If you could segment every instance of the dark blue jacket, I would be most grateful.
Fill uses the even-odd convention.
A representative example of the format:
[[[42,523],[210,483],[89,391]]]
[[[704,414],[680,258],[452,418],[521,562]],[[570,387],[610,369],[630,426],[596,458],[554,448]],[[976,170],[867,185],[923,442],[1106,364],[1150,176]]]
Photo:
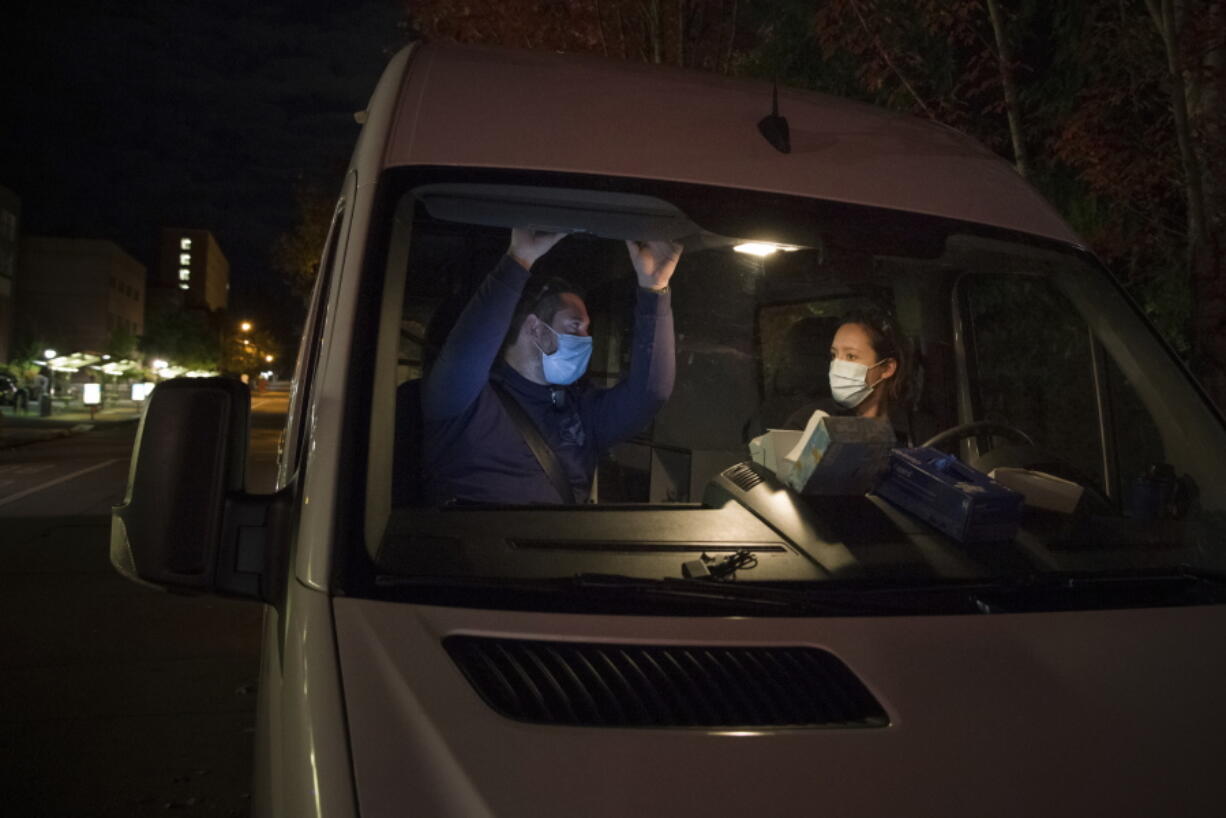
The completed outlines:
[[[523,406],[555,453],[580,503],[586,501],[598,459],[609,447],[644,430],[671,393],[675,372],[673,322],[669,294],[638,288],[630,371],[616,386],[605,390],[581,383],[568,387],[538,385],[522,377],[501,359],[500,350],[529,273],[507,255],[479,287],[454,326],[422,388],[424,494],[428,503],[441,504],[452,501],[520,504],[561,502],[555,489],[489,384],[496,379]]]

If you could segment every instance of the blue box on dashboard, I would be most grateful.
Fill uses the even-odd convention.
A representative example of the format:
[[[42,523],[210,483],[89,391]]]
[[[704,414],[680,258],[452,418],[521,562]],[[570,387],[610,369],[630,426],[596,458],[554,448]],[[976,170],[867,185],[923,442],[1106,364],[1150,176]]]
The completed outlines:
[[[1024,499],[1022,495],[997,483],[984,474],[964,464],[954,456],[932,448],[913,448],[892,450],[887,473],[874,492],[912,515],[932,525],[949,536],[963,543],[1010,541],[1017,534]]]

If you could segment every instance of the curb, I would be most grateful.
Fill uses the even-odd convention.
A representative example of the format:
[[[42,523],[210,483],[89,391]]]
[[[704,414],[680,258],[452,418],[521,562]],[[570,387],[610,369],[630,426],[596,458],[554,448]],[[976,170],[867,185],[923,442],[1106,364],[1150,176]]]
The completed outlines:
[[[71,429],[61,429],[39,435],[10,441],[0,438],[0,451],[18,448],[28,445],[55,440],[72,436],[76,433]]]
[[[70,427],[54,429],[36,436],[14,440],[6,440],[0,437],[0,451],[18,448],[30,445],[62,439],[98,429],[98,423],[83,423]],[[108,426],[139,422],[140,417],[107,421],[103,422]]]

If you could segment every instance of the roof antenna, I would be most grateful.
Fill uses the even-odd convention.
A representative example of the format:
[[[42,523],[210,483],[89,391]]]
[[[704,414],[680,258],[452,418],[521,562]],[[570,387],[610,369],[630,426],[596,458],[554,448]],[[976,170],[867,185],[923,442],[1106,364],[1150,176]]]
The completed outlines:
[[[759,121],[758,128],[763,137],[775,148],[782,153],[787,154],[791,152],[788,121],[783,117],[779,115],[778,94],[778,84],[776,79],[773,85],[773,98],[772,113]]]

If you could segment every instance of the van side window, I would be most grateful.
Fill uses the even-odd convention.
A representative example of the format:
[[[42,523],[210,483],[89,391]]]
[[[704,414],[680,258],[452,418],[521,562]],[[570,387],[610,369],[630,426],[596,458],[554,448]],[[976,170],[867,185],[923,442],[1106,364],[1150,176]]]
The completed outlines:
[[[1156,468],[1169,462],[1159,427],[1136,389],[1091,332],[1085,320],[1050,279],[1024,275],[975,275],[964,277],[957,286],[965,338],[970,397],[975,419],[1003,422],[1030,435],[1040,450],[1074,471],[1063,476],[1089,483],[1110,498],[1119,513],[1133,514],[1134,487]]]
[[[975,419],[1001,422],[1027,433],[1041,449],[1057,455],[1101,491],[1105,488],[1101,436],[1099,428],[1091,331],[1072,305],[1047,279],[1033,276],[967,275],[959,284],[971,403]]]
[[[1132,499],[1131,489],[1153,465],[1169,462],[1158,427],[1149,411],[1143,404],[1134,385],[1127,380],[1113,360],[1108,360],[1106,369],[1112,429],[1118,478],[1117,482],[1125,511],[1130,511],[1129,504]]]
[[[322,328],[326,312],[326,303],[337,255],[341,227],[344,221],[345,210],[343,198],[337,206],[329,229],[313,291],[304,329],[300,342],[290,394],[290,403],[286,427],[281,441],[279,484],[284,485],[297,468],[301,457],[303,440],[307,426],[306,412],[310,404],[311,383],[318,360]]]

